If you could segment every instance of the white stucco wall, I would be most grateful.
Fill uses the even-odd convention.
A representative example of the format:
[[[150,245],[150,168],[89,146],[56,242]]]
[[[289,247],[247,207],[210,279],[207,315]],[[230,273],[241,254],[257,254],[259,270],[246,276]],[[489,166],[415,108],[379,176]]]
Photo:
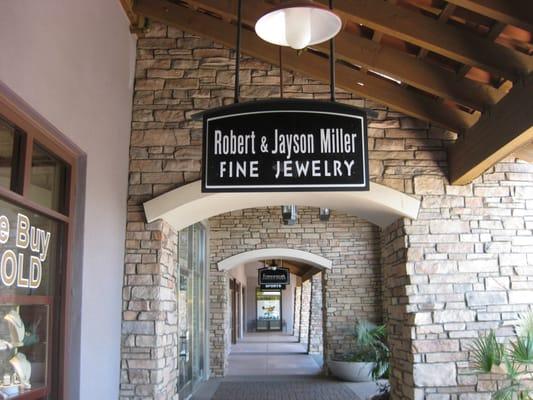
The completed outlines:
[[[246,265],[242,264],[240,265],[230,270],[229,269],[229,274],[234,278],[242,284],[240,285],[246,286],[247,282],[247,278],[246,273],[245,266]]]
[[[130,131],[132,83],[135,53],[134,39],[129,32],[129,24],[118,0],[1,0],[0,5],[0,80],[87,153],[87,173],[83,276],[80,399],[118,399],[120,350],[121,300],[128,166],[128,151]]]
[[[282,317],[285,322],[286,332],[293,335],[294,313],[294,298],[297,276],[291,273],[290,276],[290,285],[285,286],[287,287],[282,292]]]

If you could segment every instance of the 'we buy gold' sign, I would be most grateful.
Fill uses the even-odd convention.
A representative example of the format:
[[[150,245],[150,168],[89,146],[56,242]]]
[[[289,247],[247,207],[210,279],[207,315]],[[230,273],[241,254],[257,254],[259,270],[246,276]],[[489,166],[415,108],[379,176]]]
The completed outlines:
[[[9,287],[16,285],[17,287],[35,289],[41,285],[43,270],[43,263],[47,260],[51,237],[51,233],[45,230],[32,225],[29,218],[22,213],[18,213],[15,221],[11,220],[5,215],[0,215],[0,280],[3,285]]]

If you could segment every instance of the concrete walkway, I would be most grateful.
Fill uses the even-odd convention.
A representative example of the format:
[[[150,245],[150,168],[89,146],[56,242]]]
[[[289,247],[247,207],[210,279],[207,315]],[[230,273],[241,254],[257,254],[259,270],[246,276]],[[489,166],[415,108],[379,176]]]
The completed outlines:
[[[244,338],[232,347],[228,360],[228,365],[226,376],[273,376],[298,375],[317,376],[321,374],[322,370],[320,361],[316,361],[315,357],[311,356],[306,353],[306,346],[298,342],[296,337],[281,333],[248,333]]]
[[[374,382],[356,383],[345,383],[322,375],[321,358],[307,355],[305,346],[299,343],[295,337],[280,333],[249,333],[245,338],[232,347],[226,376],[222,378],[214,378],[204,383],[194,395],[191,400],[332,400],[365,400],[377,392],[377,386]]]

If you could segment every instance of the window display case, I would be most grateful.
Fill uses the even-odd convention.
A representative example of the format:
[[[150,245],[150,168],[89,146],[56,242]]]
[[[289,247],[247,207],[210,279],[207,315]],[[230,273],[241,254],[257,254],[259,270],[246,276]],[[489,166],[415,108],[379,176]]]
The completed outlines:
[[[59,354],[55,340],[59,339],[57,333],[60,328],[60,281],[63,252],[62,241],[64,234],[64,225],[56,220],[24,207],[0,199],[0,399],[18,400],[57,399],[53,383],[58,377],[57,361]]]
[[[50,316],[49,307],[50,299],[45,296],[37,296],[40,298],[19,298],[18,304],[9,304],[3,303],[0,307],[0,399],[10,399],[14,398],[35,399],[44,397],[48,394],[49,381],[48,377],[50,353],[48,333],[50,322]],[[17,300],[15,297],[10,300]]]

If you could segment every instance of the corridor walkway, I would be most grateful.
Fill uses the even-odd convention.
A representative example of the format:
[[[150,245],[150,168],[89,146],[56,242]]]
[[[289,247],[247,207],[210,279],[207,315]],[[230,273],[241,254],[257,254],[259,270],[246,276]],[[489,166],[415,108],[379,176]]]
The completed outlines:
[[[228,361],[228,365],[227,376],[248,376],[259,375],[263,376],[268,375],[272,376],[301,375],[316,376],[321,374],[322,370],[321,368],[322,364],[320,357],[314,357],[307,354],[305,345],[298,343],[298,338],[282,333],[275,333],[262,332],[258,333],[247,333],[243,339],[233,346]]]
[[[192,398],[192,400],[365,400],[377,391],[376,386],[373,382],[361,383],[346,383],[325,377],[322,373],[322,357],[307,355],[305,346],[298,342],[296,337],[281,333],[249,333],[233,347],[229,356],[227,372],[225,378],[214,378],[205,383]]]

